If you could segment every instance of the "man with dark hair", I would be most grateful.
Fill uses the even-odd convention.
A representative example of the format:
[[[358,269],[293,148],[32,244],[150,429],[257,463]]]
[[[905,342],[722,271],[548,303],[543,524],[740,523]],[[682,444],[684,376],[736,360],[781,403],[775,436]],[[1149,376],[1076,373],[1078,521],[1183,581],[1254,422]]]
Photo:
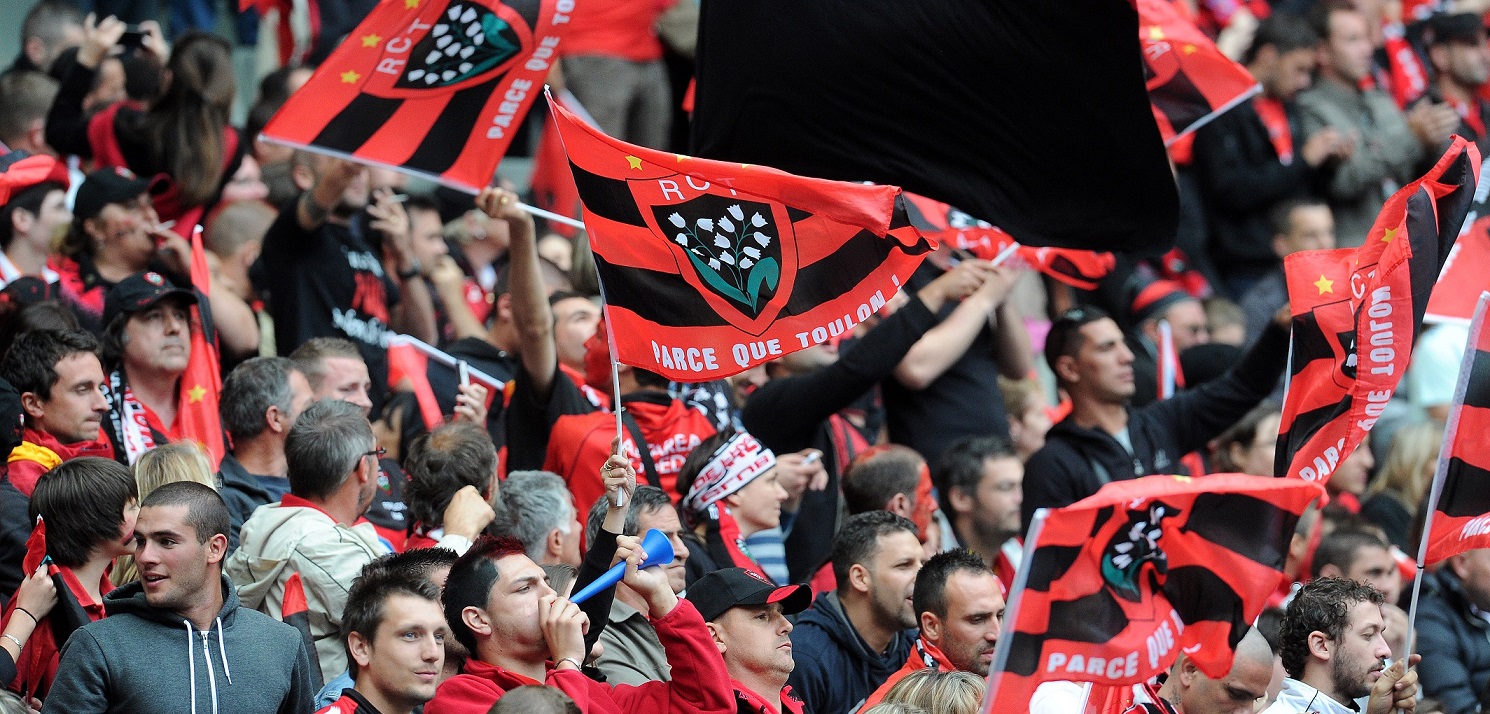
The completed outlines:
[[[1142,708],[1129,709],[1132,714],[1253,714],[1256,701],[1267,696],[1269,683],[1273,673],[1273,652],[1265,637],[1252,627],[1236,646],[1231,669],[1224,678],[1214,679],[1204,674],[1189,656],[1181,652],[1169,670],[1168,676],[1151,701],[1135,705]]]
[[[467,300],[465,275],[452,257],[445,239],[439,204],[431,197],[412,194],[404,204],[410,223],[410,250],[413,254],[414,266],[432,301],[432,309],[428,317],[428,323],[409,333],[420,339],[443,348],[460,339],[485,337],[487,329],[473,312]],[[385,256],[389,252],[385,245]]]
[[[407,489],[407,498],[411,523],[405,549],[436,547],[444,536],[444,515],[461,491],[473,491],[493,508],[498,504],[499,490],[497,453],[488,433],[483,427],[463,422],[452,422],[416,439],[412,445],[405,463],[410,479]]]
[[[1105,483],[1155,474],[1185,474],[1182,456],[1198,449],[1242,417],[1270,393],[1286,364],[1289,315],[1282,309],[1242,360],[1217,379],[1138,409],[1128,404],[1135,390],[1133,357],[1116,322],[1095,307],[1078,307],[1057,317],[1046,338],[1045,357],[1055,375],[1057,385],[1071,397],[1071,414],[1051,429],[1044,445],[1026,464],[1027,472],[1041,475],[1024,483],[1024,497],[1021,507],[1023,527],[1027,529],[1037,508],[1066,506],[1093,494]]]
[[[1385,607],[1395,608],[1402,591],[1402,576],[1388,544],[1376,533],[1358,528],[1338,528],[1323,536],[1314,552],[1310,573],[1313,578],[1325,577],[1342,578],[1371,586],[1383,594]],[[1399,624],[1388,620],[1389,625]],[[1396,636],[1404,633],[1391,633]],[[1405,625],[1405,617],[1401,624]]]
[[[1316,198],[1297,197],[1284,200],[1274,205],[1269,213],[1269,224],[1272,230],[1271,249],[1280,261],[1293,253],[1306,250],[1326,250],[1335,248],[1334,218],[1328,204]],[[1281,261],[1259,277],[1241,298],[1239,304],[1245,315],[1248,342],[1255,341],[1280,309],[1288,305],[1286,278]]]
[[[1382,594],[1369,586],[1338,578],[1320,578],[1303,586],[1288,606],[1281,634],[1281,659],[1288,676],[1276,702],[1263,714],[1302,714],[1307,711],[1322,714],[1345,714],[1356,711],[1355,700],[1368,697],[1365,714],[1386,714],[1393,711],[1415,711],[1418,673],[1405,667],[1401,660],[1387,664],[1392,653],[1386,642],[1380,609]],[[1415,665],[1420,658],[1414,654],[1411,664]]]
[[[410,714],[433,698],[442,670],[445,651],[443,642],[449,631],[440,602],[440,587],[428,579],[413,577],[375,561],[366,567],[351,588],[344,611],[342,636],[354,685],[344,690],[340,699],[320,710],[320,714]]]
[[[84,39],[83,18],[76,5],[68,0],[39,0],[26,14],[20,28],[21,52],[9,72],[29,70],[43,72],[49,72],[53,63],[64,50],[81,45]]]
[[[0,288],[24,276],[39,277],[50,286],[59,280],[59,274],[47,266],[55,235],[73,221],[73,216],[67,205],[67,192],[70,180],[66,164],[53,157],[28,155],[27,151],[14,150],[0,158],[0,171],[4,171],[3,181],[9,185],[8,195],[0,202]],[[25,97],[11,97],[24,87],[24,80],[35,72],[0,75],[0,108],[0,141],[5,142],[6,122],[22,118],[5,115],[24,110]],[[12,99],[16,100],[21,106],[5,106]],[[49,79],[42,76],[37,82]]]
[[[979,555],[991,567],[1006,591],[1010,588],[1022,554],[1020,518],[1024,466],[1009,440],[994,436],[970,438],[956,443],[944,454],[937,484],[943,503],[943,512],[949,515],[957,543],[944,545],[959,546]]]
[[[225,377],[219,402],[219,411],[223,427],[230,437],[233,449],[220,463],[221,493],[233,518],[229,536],[229,554],[237,549],[241,527],[259,506],[277,502],[290,490],[284,444],[297,417],[313,401],[312,390],[306,377],[291,360],[279,357],[257,357],[238,365]]]
[[[800,617],[792,636],[796,666],[789,680],[794,691],[814,714],[844,714],[856,708],[901,665],[912,651],[917,620],[912,603],[916,577],[925,559],[915,523],[887,511],[876,510],[849,517],[835,539],[831,561],[838,589],[818,596],[812,607]]]
[[[174,482],[153,490],[141,507],[133,542],[141,579],[112,593],[105,603],[109,616],[76,632],[65,646],[57,679],[44,704],[49,711],[127,713],[212,711],[305,712],[311,709],[313,667],[295,629],[241,605],[232,585],[221,572],[226,551],[229,516],[226,506],[211,488],[195,482]]]
[[[1194,163],[1210,221],[1210,256],[1222,273],[1232,297],[1243,297],[1253,283],[1280,265],[1273,249],[1275,229],[1268,221],[1269,208],[1289,198],[1306,195],[1333,164],[1349,155],[1350,141],[1338,130],[1326,127],[1305,135],[1301,129],[1301,115],[1293,99],[1309,86],[1316,61],[1317,36],[1303,18],[1279,12],[1261,22],[1241,62],[1262,87],[1260,95],[1218,116],[1195,133]]]
[[[149,271],[128,276],[110,290],[105,298],[103,356],[109,372],[109,390],[112,400],[111,414],[104,426],[120,463],[133,464],[141,454],[155,446],[188,438],[180,415],[191,393],[180,382],[190,360],[192,323],[189,308],[199,301],[195,292],[177,287],[158,272]]]
[[[1000,632],[1005,603],[1001,586],[981,557],[970,551],[958,549],[937,554],[928,560],[916,577],[913,605],[919,619],[920,635],[906,663],[877,689],[864,704],[865,709],[879,703],[896,683],[913,672],[933,667],[940,671],[961,671],[987,678]]]
[[[599,640],[604,649],[594,663],[610,683],[637,685],[650,681],[669,681],[670,677],[667,659],[654,627],[646,616],[647,602],[641,594],[623,583],[616,586],[615,597]],[[691,554],[682,536],[683,528],[671,498],[659,488],[643,485],[636,488],[628,503],[621,535],[638,536],[654,529],[664,533],[673,545],[674,561],[663,566],[673,591],[681,596],[686,586],[686,562]],[[599,499],[590,510],[586,530],[586,543],[592,546],[600,541],[603,520],[609,511],[609,499]]]
[[[1490,148],[1490,132],[1486,131],[1485,122],[1490,106],[1479,94],[1490,77],[1490,52],[1487,48],[1486,28],[1481,15],[1469,12],[1436,13],[1426,22],[1427,58],[1435,79],[1422,100],[1434,104],[1445,103],[1457,113],[1460,120],[1454,132],[1476,143],[1482,153]]]
[[[0,361],[0,376],[11,383],[20,394],[25,426],[23,441],[9,456],[9,479],[22,494],[29,497],[42,475],[65,461],[86,456],[113,458],[113,449],[100,430],[109,413],[109,402],[105,394],[105,376],[97,353],[98,345],[92,335],[81,331],[39,331],[21,333]]]
[[[66,588],[58,587],[59,606],[41,618],[17,661],[17,678],[8,684],[11,689],[44,699],[58,670],[59,649],[80,626],[105,616],[104,597],[114,588],[108,578],[108,569],[116,557],[130,553],[138,508],[136,483],[128,469],[106,458],[82,457],[62,463],[37,484],[30,502],[30,519],[41,517],[46,528],[32,533],[33,546],[42,545]],[[39,556],[29,555],[22,569],[29,573],[41,563]],[[13,600],[6,609],[6,617],[27,616],[27,612],[17,613],[17,602]]]
[[[794,626],[787,618],[807,608],[811,601],[811,590],[805,585],[777,586],[742,568],[725,568],[703,576],[689,591],[688,599],[698,607],[717,648],[723,657],[736,695],[738,714],[803,714],[803,704],[792,692],[786,681],[795,667],[790,636]]]
[[[924,458],[910,447],[888,444],[870,448],[853,460],[844,474],[842,484],[844,500],[850,515],[876,510],[883,510],[911,520],[917,526],[918,536],[925,545],[928,557],[941,550],[939,525],[935,517],[938,506],[934,493],[930,471]]]
[[[1377,88],[1362,88],[1362,82],[1370,77],[1374,50],[1370,25],[1380,20],[1349,3],[1318,3],[1312,11],[1311,21],[1320,40],[1318,47],[1318,80],[1312,88],[1301,93],[1298,99],[1303,129],[1307,135],[1329,127],[1350,138],[1348,151],[1336,161],[1320,189],[1331,204],[1341,247],[1361,246],[1389,194],[1416,177],[1418,162],[1427,154],[1436,156],[1443,151],[1460,117],[1444,104],[1421,103],[1405,115],[1387,93]]]
[[[1428,574],[1419,612],[1417,650],[1434,665],[1422,671],[1424,694],[1440,701],[1447,712],[1472,712],[1485,698],[1490,689],[1490,626],[1484,616],[1484,612],[1490,612],[1490,549],[1474,549],[1450,557],[1436,573]]]
[[[550,589],[541,568],[526,557],[522,543],[508,537],[479,541],[452,569],[443,598],[447,621],[455,637],[473,653],[463,673],[441,684],[425,714],[483,714],[507,691],[526,684],[547,683],[560,689],[595,714],[665,710],[682,714],[729,711],[733,701],[727,669],[696,608],[676,596],[664,572],[638,568],[644,557],[637,537],[620,536],[617,540],[617,560],[627,564],[623,581],[646,598],[650,617],[673,669],[673,682],[614,687],[592,681],[579,671],[586,652],[583,632],[587,621],[579,608]]]
[[[57,80],[40,71],[32,70],[13,70],[0,75],[0,143],[12,151],[24,151],[34,155],[49,155],[53,153],[45,138],[45,121],[50,107],[58,92],[59,84]]]

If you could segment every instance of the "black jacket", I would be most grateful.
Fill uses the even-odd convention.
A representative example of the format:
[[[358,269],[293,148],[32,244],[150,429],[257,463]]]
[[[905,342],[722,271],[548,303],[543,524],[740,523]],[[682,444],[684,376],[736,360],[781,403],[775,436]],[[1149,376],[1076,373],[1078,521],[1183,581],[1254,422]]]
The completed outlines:
[[[1291,104],[1286,107],[1293,138],[1293,160],[1287,166],[1281,162],[1253,102],[1249,100],[1215,119],[1196,131],[1193,154],[1193,163],[1210,220],[1210,258],[1223,274],[1260,274],[1280,263],[1272,248],[1273,231],[1268,218],[1269,209],[1281,201],[1307,193],[1317,174],[1301,157],[1304,142],[1296,112]]]
[[[1425,586],[1438,586],[1422,596],[1418,616],[1418,649],[1425,662],[1418,669],[1424,694],[1440,701],[1446,714],[1468,714],[1479,711],[1478,704],[1490,689],[1490,623],[1474,612],[1461,580],[1446,566],[1425,582]]]
[[[1105,483],[1156,474],[1187,474],[1179,459],[1196,450],[1241,418],[1270,393],[1285,366],[1288,332],[1272,322],[1244,358],[1224,376],[1139,409],[1128,408],[1128,430],[1134,453],[1130,453],[1111,435],[1099,429],[1078,426],[1070,415],[1048,432],[1045,446],[1033,454],[1026,466],[1022,510],[1026,530],[1036,509],[1066,506],[1095,493]]]
[[[814,714],[846,714],[860,704],[906,662],[918,631],[910,628],[895,635],[883,653],[873,653],[848,619],[835,593],[819,595],[811,607],[802,614],[790,636],[793,645],[795,666],[787,683],[805,705],[805,710]]]
[[[279,496],[268,493],[258,481],[254,474],[249,474],[233,454],[227,454],[219,466],[220,494],[228,508],[230,519],[229,542],[228,554],[236,550],[239,544],[239,533],[244,523],[259,506],[279,502]]]
[[[848,463],[840,463],[833,427],[828,418],[856,401],[883,379],[887,379],[914,344],[938,321],[917,296],[910,301],[841,355],[839,361],[813,372],[769,381],[750,396],[740,416],[744,428],[776,453],[793,453],[809,447],[821,450],[830,481],[822,491],[805,491],[796,518],[784,542],[787,563],[792,583],[808,581],[828,559],[838,524],[840,497],[839,476]]]

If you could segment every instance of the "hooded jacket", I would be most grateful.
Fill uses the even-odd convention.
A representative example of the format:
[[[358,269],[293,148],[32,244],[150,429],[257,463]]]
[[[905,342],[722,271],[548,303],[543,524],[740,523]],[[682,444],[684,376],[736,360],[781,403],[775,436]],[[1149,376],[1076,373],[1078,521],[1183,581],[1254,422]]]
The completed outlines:
[[[221,484],[220,493],[228,508],[230,517],[229,550],[230,554],[238,548],[241,528],[259,506],[277,502],[283,494],[268,492],[261,480],[265,477],[248,472],[233,454],[226,454],[219,467],[219,475]],[[285,479],[285,491],[289,482]]]
[[[1293,678],[1284,678],[1283,688],[1275,702],[1262,712],[1265,714],[1358,714],[1353,705],[1342,704],[1311,686]]]
[[[371,523],[365,521],[348,528],[309,502],[290,493],[279,503],[258,508],[240,531],[240,547],[228,560],[224,571],[238,588],[243,605],[283,621],[285,584],[296,572],[300,575],[305,595],[309,625],[321,671],[320,681],[330,681],[347,669],[345,648],[340,639],[342,616],[350,586],[365,564],[388,552]]]
[[[74,714],[89,712],[165,712],[188,713],[247,712],[301,714],[312,711],[311,664],[294,628],[243,607],[225,576],[222,580],[224,603],[211,628],[202,631],[177,614],[149,605],[138,581],[112,592],[104,601],[108,616],[77,631],[64,646],[60,669],[45,703],[44,711]]]
[[[796,666],[789,678],[789,685],[805,705],[805,710],[817,714],[847,714],[867,698],[907,660],[916,636],[916,629],[905,630],[894,636],[883,653],[873,652],[848,619],[835,591],[819,595],[812,606],[801,615],[791,635]]]
[[[1418,615],[1418,650],[1423,656],[1425,665],[1418,668],[1424,694],[1439,700],[1447,712],[1467,712],[1476,710],[1482,697],[1490,688],[1490,623],[1475,612],[1461,581],[1449,568],[1443,568],[1435,575],[1430,575],[1425,585],[1438,585],[1433,591],[1424,593]]]

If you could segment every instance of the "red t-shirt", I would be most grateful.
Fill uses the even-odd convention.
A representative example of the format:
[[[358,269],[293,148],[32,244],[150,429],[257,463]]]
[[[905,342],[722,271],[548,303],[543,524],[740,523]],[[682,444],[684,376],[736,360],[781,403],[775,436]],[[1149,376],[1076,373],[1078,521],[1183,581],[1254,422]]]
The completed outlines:
[[[585,0],[584,12],[572,14],[569,26],[559,47],[560,56],[598,55],[638,62],[656,61],[662,57],[662,46],[654,28],[659,16],[677,0]]]

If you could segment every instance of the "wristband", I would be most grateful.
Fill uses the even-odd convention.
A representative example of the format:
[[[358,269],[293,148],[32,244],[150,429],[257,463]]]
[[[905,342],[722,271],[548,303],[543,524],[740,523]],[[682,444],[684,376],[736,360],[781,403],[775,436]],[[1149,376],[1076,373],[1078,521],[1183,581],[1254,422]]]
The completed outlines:
[[[33,620],[33,622],[39,625],[39,619],[35,615],[31,613],[23,607],[17,606],[16,611],[20,612],[25,614]]]
[[[563,657],[555,663],[556,670],[560,664],[567,662],[572,663],[577,671],[582,669],[581,663],[574,658],[570,657]]]

